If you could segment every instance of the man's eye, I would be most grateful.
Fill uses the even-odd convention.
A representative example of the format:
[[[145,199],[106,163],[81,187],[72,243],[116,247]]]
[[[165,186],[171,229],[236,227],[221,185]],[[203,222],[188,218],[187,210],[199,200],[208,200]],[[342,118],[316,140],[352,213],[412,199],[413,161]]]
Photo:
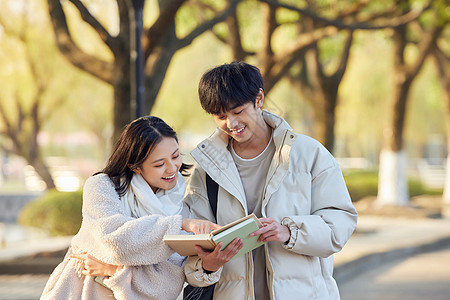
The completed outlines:
[[[173,156],[173,159],[177,159],[180,155],[181,154],[175,154],[177,155]]]
[[[243,111],[243,109],[235,113],[236,115],[242,113]]]

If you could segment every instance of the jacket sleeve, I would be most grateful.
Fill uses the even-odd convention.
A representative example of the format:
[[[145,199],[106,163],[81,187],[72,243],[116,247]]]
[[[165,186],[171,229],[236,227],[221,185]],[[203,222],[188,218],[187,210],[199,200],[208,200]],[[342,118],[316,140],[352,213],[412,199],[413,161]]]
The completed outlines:
[[[117,265],[143,265],[156,264],[167,259],[175,252],[162,242],[164,234],[180,234],[182,219],[181,215],[168,216],[154,215],[142,217],[137,219],[127,216],[113,185],[107,176],[98,175],[88,179],[85,184],[83,192],[83,222],[80,230],[74,238],[72,244],[74,252],[83,250],[106,263]]]
[[[186,275],[186,281],[193,286],[199,287],[203,287],[208,286],[215,283],[219,281],[223,267],[219,268],[217,271],[210,273],[205,272],[202,266],[202,260],[197,256],[189,256],[184,267],[185,277]]]
[[[312,180],[311,185],[311,215],[288,215],[282,219],[282,224],[288,226],[291,232],[291,238],[283,248],[302,254],[312,256],[327,257],[341,250],[350,237],[356,227],[357,217],[357,213],[352,203],[341,171],[336,161],[325,149],[320,149],[317,154],[311,169]]]

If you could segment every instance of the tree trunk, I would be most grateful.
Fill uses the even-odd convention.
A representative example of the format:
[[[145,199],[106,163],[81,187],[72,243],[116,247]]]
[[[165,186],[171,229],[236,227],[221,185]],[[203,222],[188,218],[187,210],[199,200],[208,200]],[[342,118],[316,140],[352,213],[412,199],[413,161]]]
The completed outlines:
[[[446,175],[444,188],[443,197],[443,201],[442,216],[447,217],[445,218],[450,218],[450,152],[447,156],[446,167]],[[448,133],[447,136],[447,140],[450,141],[450,136]],[[449,148],[447,149],[450,149],[450,145]],[[450,144],[450,142],[447,143]]]
[[[394,73],[395,71],[394,89],[389,108],[390,117],[384,130],[383,147],[380,154],[379,171],[379,176],[377,202],[382,205],[388,204],[393,205],[404,205],[408,203],[409,199],[406,170],[407,168],[407,156],[403,149],[403,132],[406,110],[406,105],[408,98],[408,93],[411,82],[411,78],[407,79],[406,65],[404,59],[404,52],[407,44],[406,33],[406,26],[403,26],[394,31]]]
[[[408,203],[409,199],[406,170],[407,168],[407,156],[405,152],[401,151],[394,151],[391,149],[385,148],[380,152],[379,173],[379,177],[377,203],[383,205],[404,205]]]
[[[36,172],[46,184],[46,189],[52,189],[56,187],[53,179],[48,167],[41,158],[37,158],[30,161],[29,160],[29,164],[34,168]]]
[[[130,65],[129,55],[125,51],[122,55],[116,56],[114,67],[115,71],[115,76],[113,85],[114,89],[113,122],[114,127],[113,136],[113,141],[117,141],[125,125],[135,118],[135,112],[131,112],[131,104],[130,100],[131,88],[131,83],[129,79]]]
[[[144,97],[143,110],[144,114],[150,114],[155,103],[171,61],[174,55],[178,49],[177,44],[177,39],[175,31],[175,24],[173,21],[172,24],[168,29],[163,41],[156,47],[154,49],[148,58],[146,62],[144,84],[146,88]]]
[[[322,99],[319,100],[318,98],[325,98],[322,94],[318,95],[316,91],[315,101],[311,101],[314,111],[315,118],[314,129],[314,138],[320,142],[331,152],[333,151],[335,138],[334,139],[335,116],[335,106],[332,106],[328,100]],[[332,96],[331,94],[326,96]]]
[[[443,194],[443,202],[442,215],[447,218],[450,218],[450,76],[450,61],[448,57],[436,45],[434,51],[434,55],[435,61],[439,76],[439,80],[441,84],[443,92],[443,97],[445,102],[446,110],[446,123],[447,143],[447,147],[448,151],[446,165],[446,175]]]
[[[407,180],[407,155],[403,150],[403,130],[405,121],[406,107],[410,85],[410,81],[406,81],[402,83],[400,82],[396,88],[397,92],[394,93],[390,108],[391,116],[388,127],[385,129],[384,146],[380,154],[379,171],[379,178],[377,202],[381,204],[404,205],[408,203],[409,196]]]

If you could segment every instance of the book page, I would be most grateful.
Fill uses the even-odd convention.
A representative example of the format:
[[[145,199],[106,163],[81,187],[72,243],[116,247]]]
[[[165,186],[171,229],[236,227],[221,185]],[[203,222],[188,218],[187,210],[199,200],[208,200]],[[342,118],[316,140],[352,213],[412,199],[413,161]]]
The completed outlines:
[[[255,220],[255,221],[261,229],[262,225],[254,213],[239,219],[233,222],[223,226],[222,227],[211,232],[212,235],[216,235],[225,230],[239,223],[251,218]]]

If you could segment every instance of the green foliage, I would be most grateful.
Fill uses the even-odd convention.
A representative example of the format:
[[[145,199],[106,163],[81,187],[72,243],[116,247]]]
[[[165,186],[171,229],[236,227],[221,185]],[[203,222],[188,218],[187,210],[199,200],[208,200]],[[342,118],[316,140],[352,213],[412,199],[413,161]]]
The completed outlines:
[[[410,197],[412,197],[420,195],[442,195],[443,193],[443,189],[441,188],[430,188],[425,186],[420,180],[421,179],[414,178],[410,178],[408,182],[409,186],[409,193]]]
[[[27,226],[37,227],[45,230],[51,234],[56,236],[61,235],[73,235],[77,233],[81,225],[82,217],[82,192],[60,192],[52,189],[42,196],[26,204],[20,213],[17,223]]]
[[[365,197],[370,196],[376,196],[378,187],[378,175],[377,171],[371,170],[356,170],[344,173],[344,177],[352,200],[355,202]]]
[[[378,170],[352,170],[344,173],[344,177],[351,197],[353,202],[355,202],[365,197],[372,196],[376,196],[378,187]],[[421,181],[415,178],[408,178],[409,193],[410,197],[421,195],[442,195],[442,189],[432,189],[427,187],[423,185]]]

